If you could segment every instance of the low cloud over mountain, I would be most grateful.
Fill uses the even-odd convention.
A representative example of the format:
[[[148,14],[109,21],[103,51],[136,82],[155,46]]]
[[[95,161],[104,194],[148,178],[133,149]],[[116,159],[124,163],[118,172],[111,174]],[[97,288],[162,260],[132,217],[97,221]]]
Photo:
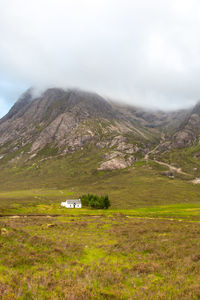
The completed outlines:
[[[1,106],[1,115],[6,111],[2,107],[6,104],[8,109],[15,100],[25,86],[38,86],[44,88],[51,86],[68,87],[76,87],[92,91],[127,102],[148,107],[167,109],[173,109],[193,105],[200,95],[200,87],[199,83],[200,71],[199,55],[200,51],[200,36],[198,32],[200,25],[200,3],[196,0],[191,1],[181,0],[165,1],[152,0],[148,1],[112,0],[57,1],[45,0],[41,1],[9,0],[0,2],[0,77],[1,85],[8,86],[0,90]],[[11,84],[12,88],[7,87]]]

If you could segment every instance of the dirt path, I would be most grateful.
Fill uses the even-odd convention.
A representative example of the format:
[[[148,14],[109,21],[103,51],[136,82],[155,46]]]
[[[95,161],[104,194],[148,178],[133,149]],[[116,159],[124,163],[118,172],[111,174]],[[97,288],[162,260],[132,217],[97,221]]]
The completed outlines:
[[[153,159],[155,160],[152,160],[158,164],[168,167],[170,171],[178,173],[183,175],[187,175],[192,176],[192,175],[181,170],[183,169],[179,168],[178,168],[167,163]],[[149,157],[150,152],[151,153],[155,153],[154,152],[157,148],[159,146],[156,146],[156,147],[145,155],[144,159],[147,161],[148,161]],[[196,178],[191,181],[194,184],[200,184],[200,178]]]
[[[170,170],[170,171],[174,171],[180,174],[187,175],[191,175],[187,173],[182,171],[181,168],[178,168],[171,165],[167,163],[155,160],[153,161],[161,165],[168,167]]]
[[[149,155],[154,153],[156,151],[160,144],[158,145],[146,154],[144,158],[147,162],[149,158]]]
[[[179,174],[192,176],[192,175],[181,170],[183,169],[179,168],[178,168],[167,163],[153,159],[155,160],[152,160],[158,164],[168,167],[170,171],[179,173]],[[157,146],[150,151],[145,155],[144,160],[147,161],[149,160],[149,155],[155,153],[155,152],[158,148],[160,144],[157,145]],[[195,178],[195,179],[191,181],[194,184],[200,184],[200,178]],[[164,140],[165,142],[165,137],[163,134],[161,138],[163,142]]]
[[[95,218],[106,217],[106,215],[87,215],[83,214],[77,215],[56,214],[48,215],[43,215],[37,214],[35,215],[0,215],[0,218],[7,218],[16,219],[21,218],[40,217],[46,218],[63,217],[73,218],[80,217],[91,217]],[[154,216],[156,217],[140,216],[128,215],[124,215],[124,217],[134,219],[140,220],[144,219],[151,220],[163,220],[183,222],[190,222],[195,223],[193,222],[200,223],[200,220],[190,220],[179,217],[170,217],[172,218],[166,217],[162,217]]]

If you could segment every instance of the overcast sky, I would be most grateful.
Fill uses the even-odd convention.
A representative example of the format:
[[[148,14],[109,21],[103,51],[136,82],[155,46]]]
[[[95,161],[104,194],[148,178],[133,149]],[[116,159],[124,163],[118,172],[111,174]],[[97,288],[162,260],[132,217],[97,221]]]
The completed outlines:
[[[106,96],[141,106],[164,109],[176,109],[193,105],[200,97],[200,0],[55,0],[0,0],[0,116],[6,113],[10,107],[24,90],[32,85],[44,88],[52,86],[73,87],[94,91]]]

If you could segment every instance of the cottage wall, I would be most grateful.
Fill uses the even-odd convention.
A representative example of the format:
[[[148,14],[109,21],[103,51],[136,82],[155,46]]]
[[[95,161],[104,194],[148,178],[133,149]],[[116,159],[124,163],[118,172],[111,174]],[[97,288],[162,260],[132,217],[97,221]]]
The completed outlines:
[[[67,204],[66,202],[66,207],[69,208],[74,208],[74,204]],[[76,203],[75,208],[81,208],[81,204],[77,204]]]
[[[74,204],[73,203],[71,204],[67,203],[67,201],[65,202],[61,202],[61,206],[63,207],[70,208],[74,208]],[[75,208],[81,208],[82,207],[81,203],[77,203],[79,204],[75,204]]]

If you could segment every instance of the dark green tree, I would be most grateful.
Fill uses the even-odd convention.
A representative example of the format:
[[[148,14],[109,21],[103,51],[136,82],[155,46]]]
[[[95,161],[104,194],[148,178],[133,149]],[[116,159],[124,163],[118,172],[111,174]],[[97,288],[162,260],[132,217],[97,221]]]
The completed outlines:
[[[83,207],[84,206],[88,206],[95,209],[108,209],[108,208],[110,205],[110,203],[108,195],[103,196],[99,196],[91,194],[85,194],[80,197],[82,202]]]
[[[111,205],[110,202],[108,195],[104,196],[104,208],[108,209],[110,206]]]

